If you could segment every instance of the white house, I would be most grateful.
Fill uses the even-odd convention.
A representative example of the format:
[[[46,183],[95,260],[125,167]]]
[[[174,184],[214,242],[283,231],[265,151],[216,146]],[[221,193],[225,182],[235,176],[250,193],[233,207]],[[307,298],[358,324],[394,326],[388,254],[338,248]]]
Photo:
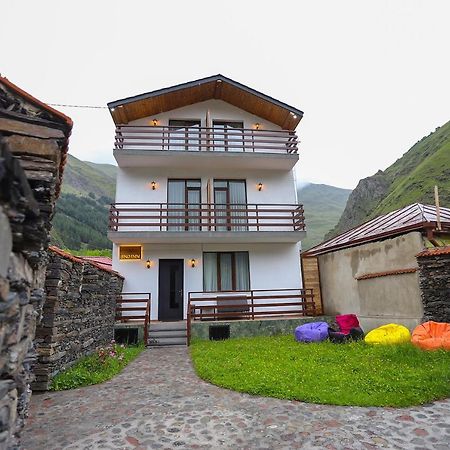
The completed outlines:
[[[113,243],[113,269],[125,276],[124,293],[151,293],[151,321],[176,321],[188,318],[188,299],[226,292],[230,296],[249,291],[272,293],[261,297],[275,299],[279,302],[293,297],[287,290],[300,290],[302,286],[299,254],[301,241],[305,236],[303,209],[297,202],[294,167],[298,160],[298,140],[295,130],[303,115],[301,111],[221,75],[210,77],[111,102],[108,106],[116,126],[114,155],[118,165],[116,201],[111,208],[109,237]]]

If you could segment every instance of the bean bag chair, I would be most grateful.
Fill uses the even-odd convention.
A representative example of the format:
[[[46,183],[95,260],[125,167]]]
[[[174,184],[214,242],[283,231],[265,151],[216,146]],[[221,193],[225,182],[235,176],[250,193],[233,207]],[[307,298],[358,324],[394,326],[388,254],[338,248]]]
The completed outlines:
[[[296,327],[294,335],[295,335],[295,339],[299,342],[303,342],[307,343],[314,342],[319,342],[324,340],[328,338],[328,324],[325,322],[314,322],[308,323]]]
[[[392,323],[385,325],[381,326],[372,330],[366,335],[365,340],[366,344],[380,344],[389,345],[405,343],[410,341],[411,337],[409,330],[405,327],[401,325]]]
[[[340,330],[329,328],[329,338],[331,342],[336,343],[342,343],[346,342],[350,340],[360,340],[364,338],[364,332],[360,326],[359,321],[356,315],[353,314],[337,315],[336,318],[336,322]]]
[[[450,324],[448,323],[430,321],[417,326],[414,330],[412,336],[412,343],[416,346],[424,350],[434,350],[441,349],[450,350]]]

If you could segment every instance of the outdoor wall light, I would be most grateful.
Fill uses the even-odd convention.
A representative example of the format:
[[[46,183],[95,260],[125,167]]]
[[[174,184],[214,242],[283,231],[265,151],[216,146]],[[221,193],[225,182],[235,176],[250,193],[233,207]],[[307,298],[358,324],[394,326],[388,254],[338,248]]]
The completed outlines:
[[[153,119],[152,122],[153,122],[153,126],[156,126],[158,124],[158,120],[157,119]]]
[[[255,129],[258,130],[260,129],[260,124],[259,123],[255,123]]]
[[[196,261],[194,258],[192,258],[189,263],[191,264],[189,265],[193,268],[195,267],[197,262]]]
[[[156,190],[156,183],[157,182],[153,181],[151,183],[151,188],[152,190]]]
[[[149,259],[147,259],[146,262],[146,268],[149,269],[152,267],[152,261]]]
[[[257,187],[258,191],[262,191],[263,187],[263,182],[262,184],[261,182],[257,184]]]

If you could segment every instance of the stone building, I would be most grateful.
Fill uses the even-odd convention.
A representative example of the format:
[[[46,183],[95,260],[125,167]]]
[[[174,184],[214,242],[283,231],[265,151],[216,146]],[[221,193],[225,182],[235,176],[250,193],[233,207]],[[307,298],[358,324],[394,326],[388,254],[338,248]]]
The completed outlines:
[[[20,432],[26,419],[31,392],[32,370],[35,354],[33,346],[36,324],[40,318],[45,296],[44,288],[49,237],[56,199],[59,193],[72,125],[71,119],[28,94],[5,78],[0,76],[0,448],[19,448]]]
[[[302,254],[302,264],[306,289],[313,286],[317,293],[319,286],[323,305],[324,313],[329,315],[355,313],[360,318],[363,328],[367,331],[378,326],[392,322],[400,323],[411,328],[430,317],[437,317],[435,309],[433,314],[428,312],[432,303],[436,306],[436,301],[430,299],[435,296],[433,292],[438,283],[438,279],[432,280],[434,269],[442,275],[440,283],[444,283],[445,273],[443,269],[444,257],[432,264],[432,257],[415,258],[419,253],[430,247],[443,246],[450,236],[450,208],[441,208],[439,217],[435,206],[418,204],[414,204],[399,210],[380,216],[316,246]]]

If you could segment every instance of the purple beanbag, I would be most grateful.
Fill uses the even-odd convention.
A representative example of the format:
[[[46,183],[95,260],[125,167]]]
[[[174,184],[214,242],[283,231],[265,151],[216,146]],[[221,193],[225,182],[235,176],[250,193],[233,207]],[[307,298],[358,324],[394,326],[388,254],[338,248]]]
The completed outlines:
[[[328,331],[329,325],[325,322],[314,322],[310,323],[307,323],[303,325],[296,327],[295,332],[295,339],[299,342],[303,342],[307,343],[312,342],[319,342],[324,340],[328,338]]]

